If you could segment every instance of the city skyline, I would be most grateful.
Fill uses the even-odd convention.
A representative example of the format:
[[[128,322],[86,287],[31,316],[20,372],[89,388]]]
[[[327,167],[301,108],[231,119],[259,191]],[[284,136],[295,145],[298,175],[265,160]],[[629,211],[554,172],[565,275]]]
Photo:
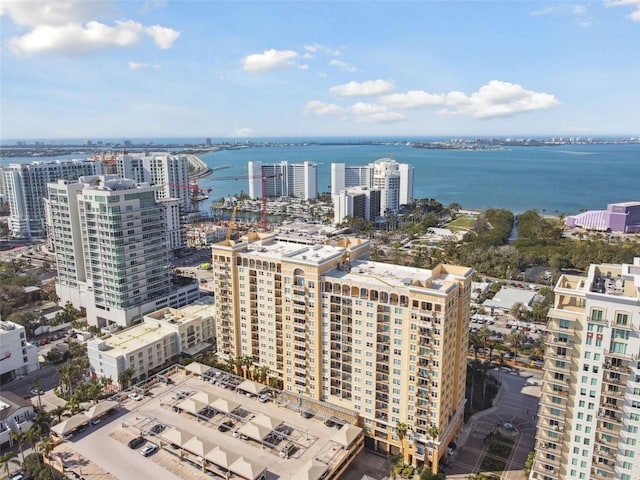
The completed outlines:
[[[639,131],[640,69],[636,46],[640,43],[640,0],[610,0],[592,3],[542,2],[163,2],[65,2],[0,0],[2,38],[1,139],[187,137],[240,138],[295,136],[508,135],[637,135]]]

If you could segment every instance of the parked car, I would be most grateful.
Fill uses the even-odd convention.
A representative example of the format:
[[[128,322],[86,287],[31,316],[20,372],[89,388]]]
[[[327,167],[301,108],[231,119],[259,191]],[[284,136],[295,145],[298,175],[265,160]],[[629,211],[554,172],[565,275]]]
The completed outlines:
[[[288,458],[294,454],[298,449],[298,448],[295,444],[291,443],[289,443],[284,447],[280,450],[279,454],[281,458]]]
[[[149,456],[156,452],[158,450],[158,446],[154,443],[148,443],[141,451],[140,453],[145,457]]]
[[[156,434],[160,433],[165,429],[165,425],[161,424],[162,423],[157,423],[150,429],[150,433],[152,434]]]
[[[270,398],[269,394],[263,393],[265,394],[260,394],[258,397],[258,401],[262,403],[265,403],[269,401],[271,397]]]
[[[136,449],[142,446],[145,442],[145,438],[141,436],[139,436],[132,439],[128,442],[128,447],[132,449]]]
[[[44,393],[44,391],[35,389],[33,389],[29,391],[31,396],[43,395]]]
[[[226,432],[233,428],[234,424],[231,420],[227,420],[218,426],[218,430],[221,432]]]
[[[136,401],[141,401],[143,398],[143,396],[137,393],[130,393],[128,397],[133,400]]]
[[[314,415],[311,411],[307,410],[302,410],[300,413],[300,415],[304,418],[309,419],[313,417]]]

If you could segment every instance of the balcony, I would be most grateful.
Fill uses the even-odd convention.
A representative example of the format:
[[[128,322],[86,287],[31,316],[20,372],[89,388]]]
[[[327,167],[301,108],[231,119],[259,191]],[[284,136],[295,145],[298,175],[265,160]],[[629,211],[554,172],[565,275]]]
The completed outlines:
[[[563,337],[555,336],[549,336],[547,340],[547,344],[549,345],[565,347],[572,347],[574,342],[570,340]]]

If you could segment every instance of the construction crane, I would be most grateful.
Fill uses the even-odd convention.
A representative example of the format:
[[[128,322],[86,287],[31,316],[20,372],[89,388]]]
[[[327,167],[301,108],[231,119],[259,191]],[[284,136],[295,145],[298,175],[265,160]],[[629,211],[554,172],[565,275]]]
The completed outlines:
[[[262,185],[262,205],[261,212],[262,216],[261,220],[261,224],[263,231],[268,231],[267,214],[267,198],[266,187],[268,179],[277,178],[281,178],[283,174],[266,175],[264,171],[264,167],[262,167],[262,173],[261,177]],[[254,175],[239,175],[237,176],[231,176],[211,178],[210,180],[215,181],[229,181],[234,180],[253,179],[258,177]]]
[[[191,183],[187,184],[183,184],[170,182],[165,183],[165,185],[176,188],[186,189],[190,190],[190,201],[192,210],[196,213],[199,209],[198,206],[200,201],[206,200],[209,196],[207,194],[211,192],[211,189],[201,189],[197,184],[197,179],[192,179]]]
[[[238,206],[234,205],[230,220],[228,224],[228,230],[226,238],[226,239],[228,243],[231,239],[232,234],[235,227],[235,223]]]

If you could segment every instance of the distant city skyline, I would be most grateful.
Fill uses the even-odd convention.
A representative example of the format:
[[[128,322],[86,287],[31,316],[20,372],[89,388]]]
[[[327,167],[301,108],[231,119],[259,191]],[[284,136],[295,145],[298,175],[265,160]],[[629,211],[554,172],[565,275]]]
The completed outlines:
[[[209,137],[238,139],[325,136],[637,136],[640,132],[640,55],[640,0],[608,0],[588,3],[566,2],[457,1],[391,2],[386,1],[330,2],[222,1],[210,2],[149,0],[144,2],[28,1],[0,0],[0,23],[3,65],[0,93],[0,140],[17,139]]]

